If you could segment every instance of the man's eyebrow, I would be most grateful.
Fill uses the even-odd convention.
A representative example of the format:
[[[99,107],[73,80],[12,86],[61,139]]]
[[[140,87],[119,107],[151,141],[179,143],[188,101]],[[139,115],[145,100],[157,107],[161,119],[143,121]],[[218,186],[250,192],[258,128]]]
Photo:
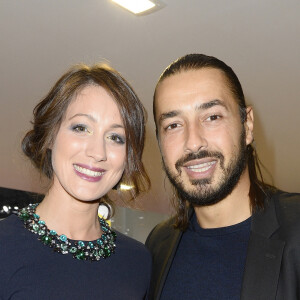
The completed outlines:
[[[214,106],[218,106],[219,105],[223,107],[227,110],[227,106],[224,103],[224,102],[218,99],[215,99],[208,102],[204,103],[201,104],[196,106],[196,110],[205,110],[210,108]]]
[[[180,114],[180,111],[176,110],[171,111],[166,113],[161,114],[158,121],[159,123],[159,124],[163,122],[166,119],[174,117]]]
[[[215,99],[208,102],[197,105],[195,109],[198,110],[205,110],[218,105],[223,107],[227,110],[228,109],[227,107],[222,100],[216,99]],[[175,110],[161,114],[158,120],[159,124],[163,122],[165,120],[179,115],[182,112],[179,110]]]

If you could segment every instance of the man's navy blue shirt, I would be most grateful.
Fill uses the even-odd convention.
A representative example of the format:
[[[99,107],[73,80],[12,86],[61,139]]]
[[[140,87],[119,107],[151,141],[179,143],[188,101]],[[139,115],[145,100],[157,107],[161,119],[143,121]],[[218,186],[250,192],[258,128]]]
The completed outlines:
[[[238,224],[226,227],[213,229],[204,229],[199,226],[195,214],[191,220],[188,229],[184,232],[168,275],[163,290],[161,300],[186,300],[190,299],[195,300],[199,299],[204,300],[239,300],[240,296],[248,243],[250,235],[251,218],[248,219]]]

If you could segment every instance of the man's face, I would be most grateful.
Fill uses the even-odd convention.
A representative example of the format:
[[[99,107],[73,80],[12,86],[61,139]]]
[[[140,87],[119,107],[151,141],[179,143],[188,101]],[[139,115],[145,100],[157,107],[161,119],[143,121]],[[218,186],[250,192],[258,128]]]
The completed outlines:
[[[163,165],[170,180],[182,197],[195,205],[210,205],[218,202],[228,196],[239,181],[246,166],[246,146],[252,142],[252,133],[253,125],[251,108],[247,108],[247,121],[242,124],[238,105],[229,87],[225,76],[220,70],[211,68],[203,68],[205,69],[185,71],[164,79],[159,85],[156,92],[156,116],[159,144],[162,155]]]

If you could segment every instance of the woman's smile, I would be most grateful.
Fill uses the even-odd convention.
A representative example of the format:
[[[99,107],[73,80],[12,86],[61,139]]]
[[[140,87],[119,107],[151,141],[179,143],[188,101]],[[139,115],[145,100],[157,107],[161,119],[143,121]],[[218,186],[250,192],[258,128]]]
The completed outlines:
[[[104,169],[96,168],[90,168],[81,164],[73,164],[75,172],[79,177],[85,180],[92,182],[96,182],[100,181],[102,177],[105,173],[105,171]]]

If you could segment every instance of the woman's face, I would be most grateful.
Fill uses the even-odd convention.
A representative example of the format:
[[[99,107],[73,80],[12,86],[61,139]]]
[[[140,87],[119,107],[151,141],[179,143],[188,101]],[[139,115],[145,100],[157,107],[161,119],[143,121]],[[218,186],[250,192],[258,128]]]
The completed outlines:
[[[53,188],[60,192],[67,193],[78,200],[89,201],[98,199],[104,195],[116,185],[120,179],[124,170],[126,162],[126,148],[125,131],[122,119],[117,105],[112,97],[107,93],[105,89],[99,86],[86,86],[69,105],[54,142],[52,149],[52,162],[54,174]]]

